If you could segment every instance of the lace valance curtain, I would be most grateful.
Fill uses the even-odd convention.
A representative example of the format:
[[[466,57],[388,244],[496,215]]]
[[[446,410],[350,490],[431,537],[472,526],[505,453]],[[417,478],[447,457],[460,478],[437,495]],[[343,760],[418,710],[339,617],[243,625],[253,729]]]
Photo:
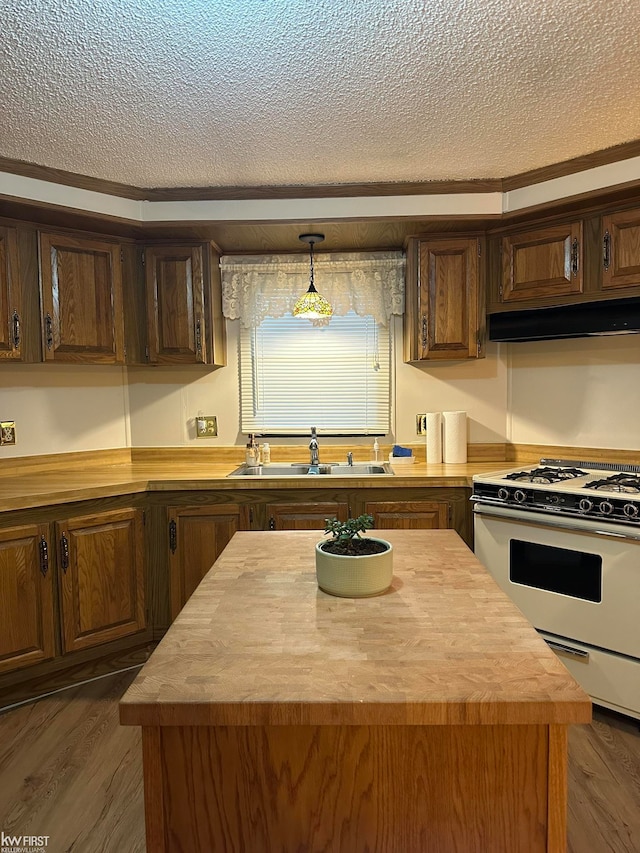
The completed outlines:
[[[404,257],[401,251],[326,254],[314,254],[315,286],[320,293],[328,299],[336,315],[343,315],[351,311],[363,316],[372,315],[378,323],[387,326],[392,315],[404,313]],[[295,302],[309,287],[309,256],[302,254],[291,255],[247,256],[224,256],[221,260],[223,307],[224,316],[229,319],[239,319],[246,328],[258,326],[267,316],[277,318],[292,312]]]

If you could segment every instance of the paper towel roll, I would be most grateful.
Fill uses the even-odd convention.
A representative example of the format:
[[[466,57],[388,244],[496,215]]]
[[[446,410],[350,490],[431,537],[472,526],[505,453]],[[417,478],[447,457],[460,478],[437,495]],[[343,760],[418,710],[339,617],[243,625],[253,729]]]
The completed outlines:
[[[465,411],[455,411],[453,412],[443,412],[443,461],[446,463],[466,463],[467,459],[467,416]]]
[[[426,457],[427,463],[440,463],[443,461],[442,448],[442,415],[440,412],[426,413]]]

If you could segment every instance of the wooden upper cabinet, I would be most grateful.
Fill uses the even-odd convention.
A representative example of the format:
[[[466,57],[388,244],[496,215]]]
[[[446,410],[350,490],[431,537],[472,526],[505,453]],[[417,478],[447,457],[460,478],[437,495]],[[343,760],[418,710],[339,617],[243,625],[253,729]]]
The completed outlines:
[[[46,361],[50,360],[80,363],[124,363],[124,347],[121,266],[121,250],[118,244],[83,237],[40,233],[40,266],[42,301],[43,349]]]
[[[582,222],[578,221],[505,236],[502,240],[502,266],[501,301],[506,303],[546,297],[564,296],[583,293],[582,232]]]
[[[194,245],[148,246],[144,250],[147,314],[148,362],[158,364],[224,364],[224,347],[221,302],[220,276],[217,257],[207,244]]]
[[[12,527],[0,530],[0,673],[8,672],[52,658],[55,654],[55,635],[52,576],[53,572],[53,561],[49,559],[48,524]]]
[[[18,269],[18,255],[16,229],[8,227],[0,227],[0,359],[20,360],[22,356],[22,289],[20,285]]]
[[[146,627],[144,552],[142,512],[136,508],[103,512],[93,515],[72,518],[56,523],[63,632],[63,651],[68,652],[88,648],[142,631]]]
[[[602,221],[603,241],[603,262],[602,285],[603,290],[640,286],[640,209],[634,209],[604,216]]]
[[[484,277],[480,262],[481,258],[482,241],[475,237],[413,239],[409,241],[404,329],[405,357],[406,362],[476,358],[483,356],[484,330]]]

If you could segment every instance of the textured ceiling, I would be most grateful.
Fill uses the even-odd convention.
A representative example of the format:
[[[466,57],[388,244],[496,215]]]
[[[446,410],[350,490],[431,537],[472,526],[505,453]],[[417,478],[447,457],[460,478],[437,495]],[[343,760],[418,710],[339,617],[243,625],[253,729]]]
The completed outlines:
[[[451,0],[119,0],[0,0],[0,156],[142,187],[175,186],[242,186],[446,180],[508,176],[640,138],[640,2],[634,0]]]

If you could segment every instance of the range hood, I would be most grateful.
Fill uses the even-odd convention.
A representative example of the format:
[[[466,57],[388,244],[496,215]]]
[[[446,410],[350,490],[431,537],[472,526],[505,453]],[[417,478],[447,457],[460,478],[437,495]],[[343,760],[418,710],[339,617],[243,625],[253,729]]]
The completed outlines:
[[[488,317],[489,340],[509,342],[518,342],[619,334],[640,333],[640,298],[622,299],[590,302],[566,306],[515,311],[493,314]]]

